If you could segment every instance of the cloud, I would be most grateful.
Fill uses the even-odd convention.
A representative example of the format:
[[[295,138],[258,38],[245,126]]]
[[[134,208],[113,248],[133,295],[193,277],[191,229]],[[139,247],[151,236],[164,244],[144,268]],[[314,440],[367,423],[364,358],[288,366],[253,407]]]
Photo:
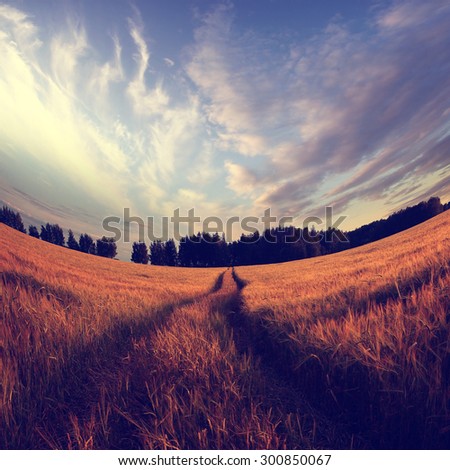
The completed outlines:
[[[407,2],[394,1],[390,7],[380,13],[376,20],[377,25],[384,34],[394,34],[403,32],[409,30],[413,30],[426,24],[431,16],[445,15],[449,13],[449,6],[447,2],[439,0],[433,3],[429,2],[405,1]]]
[[[228,173],[227,182],[229,188],[236,194],[240,196],[249,196],[253,192],[258,181],[256,174],[251,171],[243,166],[229,161],[225,161],[225,167]]]
[[[79,62],[88,52],[88,45],[86,32],[82,24],[78,21],[70,20],[63,32],[57,35],[52,39],[50,47],[51,51],[51,61],[52,79],[59,88],[65,90],[71,94],[75,93],[76,82],[73,81],[79,76],[75,73],[79,66]]]
[[[147,87],[145,74],[148,70],[150,55],[148,48],[143,36],[143,27],[136,24],[133,20],[129,19],[130,34],[137,48],[137,53],[133,56],[137,66],[136,73],[134,79],[129,83],[127,91],[133,102],[134,109],[137,114],[148,115],[160,114],[165,110],[169,103],[169,97],[163,88],[162,84],[158,83],[152,88]]]
[[[164,59],[164,63],[169,67],[171,68],[172,67],[176,64],[175,63],[172,59],[165,57]]]
[[[84,28],[78,25],[52,37],[47,56],[44,50],[36,50],[37,45],[42,43],[37,35],[39,29],[33,26],[29,18],[18,10],[2,8],[0,20],[7,23],[0,38],[0,49],[2,57],[0,68],[0,96],[3,110],[0,114],[1,139],[9,148],[9,158],[13,162],[10,168],[1,170],[10,173],[16,166],[15,179],[24,181],[29,173],[52,175],[51,187],[55,188],[65,181],[65,190],[59,196],[62,204],[78,199],[86,204],[90,199],[93,210],[103,210],[107,207],[119,207],[126,199],[125,191],[117,175],[125,176],[127,158],[116,144],[109,141],[106,133],[100,130],[93,117],[89,116],[81,95],[75,96],[81,78],[82,60],[89,48]],[[16,40],[16,32],[25,23],[30,25],[26,29],[29,33]],[[35,178],[34,186],[39,185],[39,178]],[[116,187],[115,191],[104,191],[108,188]],[[47,202],[53,195],[47,194]],[[41,187],[40,194],[45,190]]]
[[[2,185],[24,192],[14,192],[14,200],[24,199],[28,207],[41,200],[40,214],[47,210],[50,216],[87,206],[94,215],[119,213],[125,205],[141,216],[170,214],[176,206],[187,210],[190,203],[205,216],[247,215],[269,206],[280,215],[293,215],[316,210],[319,205],[332,204],[342,210],[355,208],[359,204],[376,204],[386,210],[438,191],[448,194],[450,109],[448,103],[450,88],[450,7],[446,1],[424,2],[412,0],[390,2],[388,7],[377,7],[356,30],[342,19],[335,19],[308,39],[295,32],[283,31],[269,35],[248,26],[229,3],[213,6],[206,14],[197,16],[192,40],[178,57],[153,38],[136,7],[112,33],[70,14],[59,22],[60,29],[42,31],[39,20],[12,6],[0,5],[0,124]]]
[[[110,84],[115,83],[119,83],[125,79],[125,74],[123,68],[121,54],[122,56],[122,49],[118,35],[113,35],[112,39],[114,47],[114,55],[113,59],[100,65],[94,65],[92,76],[89,86],[91,89],[94,96],[98,94],[104,99],[108,95]]]
[[[151,54],[143,33],[144,29],[138,20],[128,22],[128,32],[132,39],[135,68],[124,65],[123,40],[116,34],[109,36],[110,46],[105,54],[96,50],[83,23],[73,18],[63,22],[61,30],[53,32],[44,41],[39,38],[40,30],[25,13],[10,7],[0,7],[0,20],[2,27],[0,34],[0,97],[2,104],[0,137],[3,143],[0,167],[3,174],[9,176],[1,185],[25,189],[22,195],[14,193],[16,202],[20,197],[27,208],[33,203],[40,215],[44,211],[36,203],[39,199],[47,207],[50,220],[69,206],[88,207],[99,224],[103,215],[120,214],[124,205],[144,215],[160,214],[169,199],[174,205],[183,206],[183,194],[176,192],[180,186],[195,191],[195,177],[198,173],[214,175],[211,160],[199,157],[205,153],[204,122],[197,97],[183,84],[177,84],[181,97],[172,104],[162,86],[151,84],[149,65]]]
[[[27,14],[13,7],[4,4],[0,4],[0,20],[2,25],[2,29],[11,31],[11,38],[12,44],[24,50],[27,54],[31,54],[43,44],[37,37],[38,29],[33,23]]]
[[[261,37],[255,32],[241,31],[234,22],[232,7],[220,7],[204,17],[196,33],[187,72],[203,96],[208,120],[218,126],[219,145],[245,156],[259,156],[260,170],[256,180],[247,171],[251,167],[244,161],[229,174],[228,186],[235,191],[257,194],[256,202],[286,211],[305,210],[310,200],[339,204],[343,208],[361,198],[382,200],[400,187],[411,187],[416,180],[440,171],[449,172],[446,139],[437,150],[436,145],[448,131],[449,119],[447,95],[450,91],[450,33],[448,29],[450,6],[444,1],[428,3],[413,1],[395,2],[368,19],[366,31],[354,31],[341,20],[334,20],[322,31],[309,40],[300,42],[291,36],[287,52],[278,38]],[[426,192],[426,187],[421,184],[411,198]]]
[[[195,32],[195,43],[189,50],[189,60],[185,67],[188,75],[198,88],[205,101],[204,110],[210,121],[219,128],[218,137],[223,148],[235,150],[244,155],[254,156],[266,151],[265,137],[260,133],[253,132],[259,120],[264,118],[257,113],[258,99],[265,99],[260,95],[256,101],[254,88],[263,88],[264,84],[256,76],[260,67],[255,60],[260,43],[252,44],[253,37],[246,45],[245,39],[239,35],[236,37],[232,27],[231,7],[227,5],[221,5],[204,17],[201,25]]]

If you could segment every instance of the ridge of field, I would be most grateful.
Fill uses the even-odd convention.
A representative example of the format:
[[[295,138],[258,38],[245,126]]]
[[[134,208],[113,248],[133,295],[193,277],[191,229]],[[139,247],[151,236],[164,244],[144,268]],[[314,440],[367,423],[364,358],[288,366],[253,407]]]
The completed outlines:
[[[314,405],[347,424],[350,430],[366,438],[369,447],[396,448],[447,448],[450,442],[450,213],[446,212],[420,225],[390,237],[359,248],[323,257],[274,265],[242,267],[236,268],[237,280],[242,283],[243,312],[249,323],[249,329],[262,350],[281,366]]]
[[[190,297],[191,298],[206,292],[211,288],[217,277],[223,270],[219,268],[204,269],[199,267],[194,274],[190,268],[174,268],[130,263],[89,255],[41,241],[16,231],[0,223],[0,266],[2,272],[17,276],[23,280],[28,280],[34,284],[57,293],[76,296],[79,300],[93,303],[98,307],[105,307],[122,312],[122,307],[126,307],[131,315],[147,308],[162,307],[168,300],[172,302]]]

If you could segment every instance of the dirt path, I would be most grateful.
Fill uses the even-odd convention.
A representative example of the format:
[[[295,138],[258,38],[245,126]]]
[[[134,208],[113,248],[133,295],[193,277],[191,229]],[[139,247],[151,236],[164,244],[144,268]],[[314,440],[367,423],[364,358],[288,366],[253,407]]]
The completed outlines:
[[[283,416],[287,416],[293,413],[301,415],[316,432],[317,442],[327,442],[328,448],[351,448],[363,445],[356,437],[349,434],[342,425],[327,417],[324,413],[313,406],[304,395],[299,384],[299,377],[292,374],[292,357],[288,357],[287,351],[276,346],[267,329],[260,318],[256,316],[252,317],[246,310],[242,292],[247,284],[239,278],[234,269],[230,272],[235,288],[234,300],[226,313],[227,321],[233,333],[234,342],[240,354],[251,356],[255,365],[264,377],[267,383],[267,389],[271,391],[268,397],[280,410]]]

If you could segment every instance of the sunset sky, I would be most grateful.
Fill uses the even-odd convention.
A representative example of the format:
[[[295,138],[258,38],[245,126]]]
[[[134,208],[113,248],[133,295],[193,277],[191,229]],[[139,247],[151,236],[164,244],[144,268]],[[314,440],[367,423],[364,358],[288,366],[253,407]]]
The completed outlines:
[[[353,228],[436,194],[446,202],[450,194],[450,1],[276,0],[202,1],[198,0],[100,1],[16,0],[0,4],[0,199],[29,216],[100,236],[102,217],[122,214],[124,206],[140,217],[170,215],[179,207],[182,213],[193,207],[200,217],[261,216],[267,207],[280,216],[322,215],[324,205],[333,205],[336,213],[348,215],[344,228]]]

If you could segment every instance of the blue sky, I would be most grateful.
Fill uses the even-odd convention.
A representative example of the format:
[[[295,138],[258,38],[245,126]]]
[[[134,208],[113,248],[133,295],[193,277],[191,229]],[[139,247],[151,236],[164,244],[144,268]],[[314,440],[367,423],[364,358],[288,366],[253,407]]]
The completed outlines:
[[[171,215],[177,207],[184,213],[193,206],[200,217],[261,216],[267,207],[278,216],[322,215],[324,205],[333,205],[336,213],[348,215],[344,228],[352,228],[435,194],[448,201],[450,191],[450,5],[447,0],[417,1],[382,1],[242,0],[234,2],[178,1],[48,1],[19,0],[0,4],[0,199],[36,219],[56,222],[67,228],[102,235],[101,219],[109,215],[121,215],[125,206],[140,217]]]

